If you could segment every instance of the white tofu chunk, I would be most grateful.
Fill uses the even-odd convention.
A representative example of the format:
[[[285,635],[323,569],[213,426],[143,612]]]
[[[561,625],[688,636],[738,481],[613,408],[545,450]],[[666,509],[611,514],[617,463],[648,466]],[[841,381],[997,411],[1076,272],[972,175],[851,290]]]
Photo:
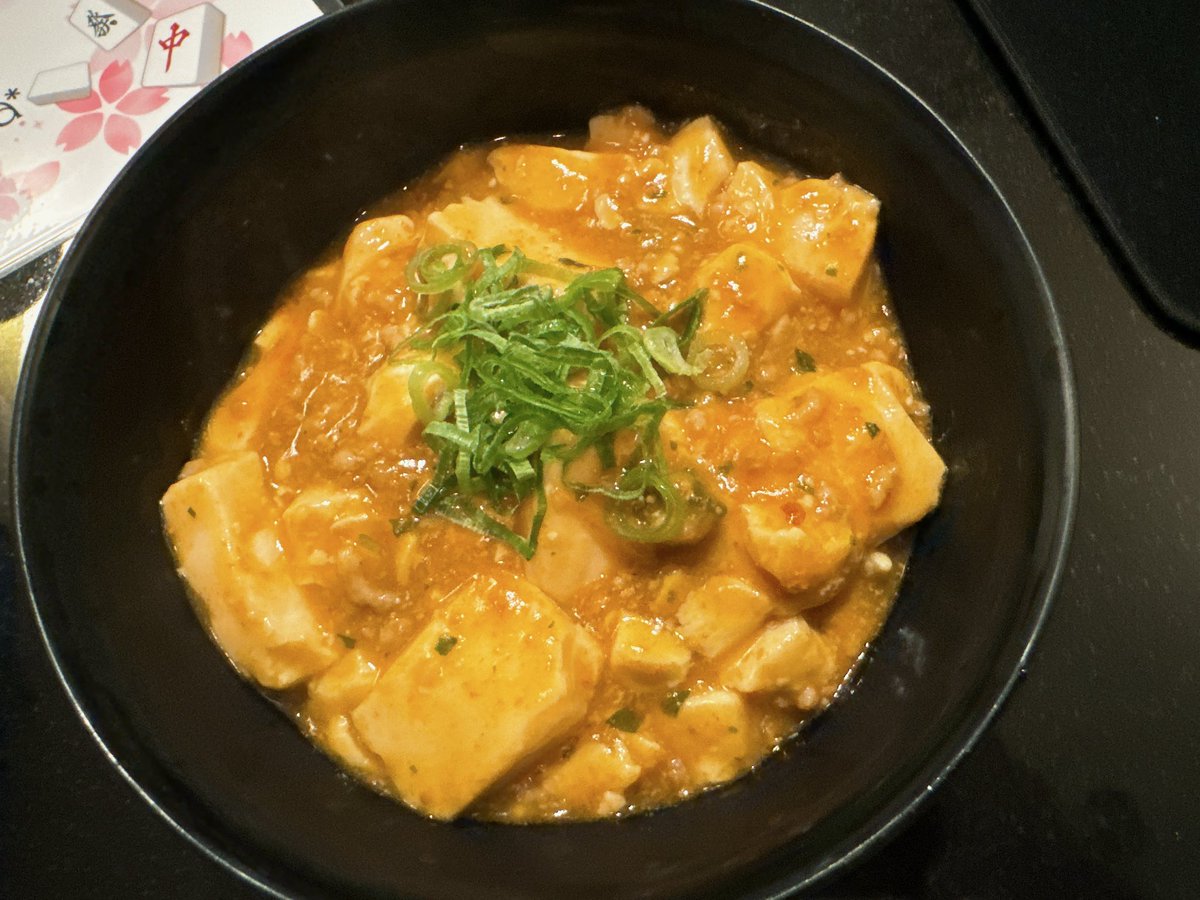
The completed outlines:
[[[600,671],[602,656],[593,636],[525,579],[477,576],[446,596],[430,621],[380,679],[351,717],[365,745],[382,759],[395,790],[406,803],[438,819],[452,819],[495,782],[549,743],[562,737],[584,717]]]
[[[416,360],[412,358],[403,358],[393,361],[387,361],[369,377],[367,388],[367,400],[358,427],[359,433],[366,437],[391,445],[397,446],[407,444],[420,433],[424,425],[417,415],[413,405],[409,382]]]
[[[769,598],[742,579],[728,576],[714,576],[690,592],[677,611],[680,632],[690,645],[709,658],[718,656],[734,645],[746,639],[761,625],[772,607]]]
[[[837,176],[827,179],[806,179],[782,189],[778,194],[776,223],[773,231],[775,244],[797,282],[806,285],[837,304],[848,302],[870,256],[874,244],[880,203],[873,195]]]
[[[658,724],[662,739],[685,766],[690,777],[700,786],[727,781],[749,766],[754,760],[750,730],[752,726],[745,703],[740,695],[730,690],[712,690],[702,693],[693,693],[682,705],[676,718],[663,718]]]
[[[545,470],[547,508],[539,538],[537,552],[525,564],[525,576],[557,601],[567,603],[584,587],[612,575],[621,564],[621,552],[616,536],[603,523],[601,507],[594,497],[580,500],[562,483],[561,466],[552,462]]]
[[[625,154],[612,152],[592,152],[529,144],[506,144],[487,155],[498,182],[523,202],[539,209],[560,211],[581,209],[602,192],[615,186],[622,173],[632,169],[632,159]]]
[[[465,198],[462,202],[451,204],[428,216],[426,243],[432,244],[448,240],[467,240],[479,247],[488,247],[502,244],[520,248],[529,258],[552,263],[565,257],[592,267],[602,267],[607,263],[586,247],[571,244],[550,228],[543,227],[519,215],[495,198],[480,200]]]
[[[253,348],[260,356],[229,390],[228,394],[213,410],[205,426],[200,449],[203,456],[213,458],[250,448],[252,439],[273,408],[270,398],[278,394],[291,374],[293,359],[288,352],[271,352],[274,348],[294,339],[281,318],[276,318],[269,321],[254,339]]]
[[[755,427],[765,443],[782,457],[786,455],[820,475],[827,499],[788,496],[758,499],[741,507],[750,555],[790,591],[803,591],[830,580],[826,588],[835,589],[837,578],[866,552],[923,517],[937,504],[946,466],[908,411],[916,405],[908,377],[893,367],[875,362],[843,369],[794,376],[773,396],[755,404]],[[827,451],[833,442],[840,448],[835,456]],[[831,596],[826,589],[819,600]]]
[[[746,529],[747,549],[755,563],[776,578],[785,589],[792,592],[802,592],[831,582],[840,583],[840,577],[855,560],[856,540],[850,526],[837,515],[809,515],[800,523],[794,525],[780,503],[752,502],[739,507]],[[828,593],[823,591],[818,600],[830,599]]]
[[[815,708],[824,696],[836,672],[833,652],[826,640],[801,617],[795,617],[768,625],[740,657],[722,672],[722,681],[725,686],[744,693],[771,692],[785,692],[791,696],[799,708],[810,709]]]
[[[80,0],[68,20],[70,24],[104,50],[110,51],[141,27],[150,16],[150,10],[133,0]]]
[[[365,532],[374,514],[369,500],[363,493],[318,486],[301,491],[283,512],[281,519],[283,545],[297,581],[302,584],[336,585],[338,578],[338,553],[342,547],[355,541],[358,535]]]
[[[692,121],[679,130],[668,143],[668,151],[672,165],[670,187],[675,200],[697,214],[703,211],[710,199],[734,171],[734,161],[713,119],[706,116]]]
[[[651,111],[639,105],[631,105],[611,113],[595,115],[589,122],[589,133],[588,148],[593,150],[612,148],[636,150],[645,146],[655,139],[658,133],[655,117]]]
[[[783,263],[754,244],[742,242],[731,245],[704,264],[696,274],[695,287],[708,289],[702,331],[734,332],[751,342],[765,333],[798,304],[802,295]]]
[[[776,179],[767,169],[755,162],[745,161],[737,164],[732,175],[719,195],[714,201],[721,212],[721,235],[741,234],[761,240],[766,236],[773,220],[776,202],[773,184]]]
[[[379,677],[379,668],[359,650],[352,650],[342,656],[339,660],[310,682],[308,688],[309,710],[318,715],[338,714],[348,712],[361,703],[373,688]]]
[[[895,458],[896,478],[884,502],[873,511],[871,528],[865,538],[870,544],[880,543],[921,519],[938,504],[947,466],[930,442],[916,425],[908,411],[913,402],[911,383],[901,371],[882,363],[872,362],[863,367],[869,374],[867,389],[874,404],[873,419],[890,445]]]
[[[403,214],[368,219],[355,226],[347,240],[342,255],[342,271],[338,295],[340,300],[352,301],[367,280],[383,281],[391,285],[406,284],[405,266],[417,239],[416,227],[411,218]]]
[[[610,667],[617,676],[636,686],[660,685],[675,686],[686,676],[691,660],[691,652],[681,637],[663,624],[639,616],[627,615],[622,617],[615,630],[610,656]]]
[[[38,72],[27,93],[27,98],[31,103],[41,106],[62,102],[87,98],[92,90],[90,69],[85,61]]]
[[[260,457],[249,450],[229,457],[172,484],[162,499],[162,511],[181,574],[198,599],[216,639],[240,671],[269,688],[285,688],[329,666],[339,655],[333,638],[318,620],[306,597],[282,565],[268,565],[260,548],[279,546],[273,511]]]
[[[638,779],[643,769],[634,760],[629,750],[619,737],[608,742],[592,738],[581,745],[566,759],[548,769],[530,798],[578,816],[599,817],[611,815],[625,806],[624,791]]]
[[[201,85],[213,80],[220,71],[225,22],[225,14],[211,3],[201,3],[178,13],[164,17],[156,23],[148,48],[141,84],[147,87],[160,86],[167,87]]]

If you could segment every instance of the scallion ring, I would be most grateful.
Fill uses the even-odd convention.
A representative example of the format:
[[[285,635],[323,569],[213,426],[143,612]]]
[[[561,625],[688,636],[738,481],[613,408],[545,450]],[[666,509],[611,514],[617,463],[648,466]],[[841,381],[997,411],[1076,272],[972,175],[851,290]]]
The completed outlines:
[[[407,279],[413,290],[420,294],[435,294],[448,290],[466,277],[474,265],[477,255],[476,247],[468,242],[455,242],[435,245],[419,252],[411,259],[406,270]],[[447,258],[453,259],[448,263]]]
[[[458,385],[458,375],[452,368],[435,360],[422,360],[413,366],[408,382],[408,390],[414,411],[423,424],[445,420],[453,407],[454,392]]]
[[[688,361],[695,371],[691,378],[702,388],[724,394],[732,391],[743,383],[749,368],[749,350],[745,340],[737,334],[724,333],[720,334],[700,334],[693,343]]]

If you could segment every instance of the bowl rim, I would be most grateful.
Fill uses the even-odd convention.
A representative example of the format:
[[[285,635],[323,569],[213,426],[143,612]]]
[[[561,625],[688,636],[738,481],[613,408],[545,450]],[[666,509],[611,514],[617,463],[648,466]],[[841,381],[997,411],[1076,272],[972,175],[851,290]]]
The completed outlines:
[[[1062,326],[1046,277],[1022,225],[991,175],[945,120],[890,70],[842,39],[806,19],[761,0],[723,0],[729,5],[779,17],[788,28],[806,31],[891,88],[930,129],[940,131],[998,203],[1037,291],[1053,355],[1050,377],[1058,387],[1044,392],[1058,404],[1043,414],[1062,450],[1055,469],[1044,474],[1043,485],[1056,475],[1062,476],[1056,507],[1043,505],[1031,571],[1043,574],[1031,591],[1030,612],[998,655],[992,671],[977,688],[977,697],[990,697],[983,711],[969,711],[950,727],[909,778],[906,785],[804,871],[781,876],[751,895],[771,900],[789,897],[850,867],[891,840],[970,751],[996,717],[1024,672],[1053,603],[1064,573],[1076,513],[1080,464],[1079,427],[1074,376]],[[82,225],[55,274],[29,338],[15,392],[10,443],[9,480],[13,540],[20,586],[30,603],[38,631],[56,677],[87,732],[122,778],[175,833],[230,873],[272,897],[287,898],[290,894],[252,866],[176,818],[175,812],[148,791],[110,748],[94,723],[82,691],[67,674],[43,618],[29,571],[23,510],[33,501],[23,499],[26,480],[19,477],[29,455],[22,450],[29,430],[30,400],[51,326],[74,274],[109,206],[117,202],[137,165],[127,165],[102,195]],[[160,151],[194,112],[272,63],[280,47],[307,40],[363,15],[387,0],[365,0],[331,14],[320,15],[267,44],[249,59],[219,75],[187,102],[134,153],[133,161]]]

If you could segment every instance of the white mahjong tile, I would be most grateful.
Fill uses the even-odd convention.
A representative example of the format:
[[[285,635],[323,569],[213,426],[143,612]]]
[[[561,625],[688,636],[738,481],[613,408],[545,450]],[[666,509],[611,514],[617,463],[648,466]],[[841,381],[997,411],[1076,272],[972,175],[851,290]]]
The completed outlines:
[[[27,94],[27,100],[37,105],[46,105],[85,98],[91,93],[91,76],[87,62],[80,62],[38,72]]]
[[[144,24],[150,15],[150,11],[134,0],[80,0],[69,19],[69,23],[103,49],[111,50]]]
[[[180,86],[204,84],[214,78],[220,71],[225,18],[223,13],[209,3],[202,4],[164,18],[156,24],[148,51],[142,82],[144,86]]]

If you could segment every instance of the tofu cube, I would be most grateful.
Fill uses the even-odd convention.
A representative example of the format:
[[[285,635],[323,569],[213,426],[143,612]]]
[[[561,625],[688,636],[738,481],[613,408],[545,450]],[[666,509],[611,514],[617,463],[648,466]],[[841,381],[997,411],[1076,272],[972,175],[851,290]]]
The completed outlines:
[[[347,653],[329,668],[308,683],[308,701],[304,711],[317,723],[317,734],[326,750],[354,770],[376,778],[382,774],[382,767],[378,759],[365,748],[348,715],[365,698],[378,679],[379,671],[377,666],[357,649]]]
[[[720,231],[722,235],[740,234],[761,240],[766,238],[774,216],[776,202],[774,188],[775,177],[760,164],[748,160],[737,164],[725,187],[714,201],[721,212]]]
[[[679,130],[669,142],[668,151],[672,166],[670,182],[672,195],[677,202],[697,214],[702,212],[710,200],[734,171],[734,161],[713,119],[707,116],[692,121]]]
[[[855,560],[856,538],[848,523],[837,514],[809,515],[796,525],[781,505],[763,502],[750,502],[740,508],[745,528],[747,550],[756,564],[777,579],[783,588],[793,593],[817,588],[840,577]],[[819,600],[829,599],[827,592],[822,592]]]
[[[634,760],[622,739],[616,738],[609,742],[593,739],[579,746],[567,759],[552,766],[544,773],[534,795],[542,806],[551,805],[557,810],[567,811],[575,815],[599,817],[614,814],[626,805],[624,791],[638,779],[643,769]]]
[[[801,617],[795,617],[767,626],[741,656],[722,672],[722,681],[725,686],[744,693],[783,692],[790,694],[800,708],[811,709],[832,692],[832,681],[836,674],[834,655],[826,640]]]
[[[183,478],[170,487],[161,501],[165,524],[182,575],[197,598],[215,638],[239,670],[268,688],[285,688],[329,666],[339,655],[333,638],[318,619],[304,594],[281,565],[266,565],[261,545],[278,546],[271,499],[266,486],[262,460],[249,451],[236,454]]]
[[[437,819],[453,819],[484,791],[533,754],[562,736],[584,718],[598,679],[602,658],[594,637],[534,586],[519,578],[476,576],[446,596],[428,624],[386,671],[351,718],[366,747],[381,758],[396,792],[406,803]]]
[[[27,99],[33,104],[42,106],[67,101],[87,98],[92,92],[91,75],[87,62],[81,62],[38,72],[27,93]]]
[[[756,340],[796,306],[801,298],[801,292],[781,262],[754,244],[742,242],[731,245],[702,266],[696,276],[695,287],[708,289],[702,330],[733,332],[751,341]]]
[[[907,412],[913,401],[911,382],[897,368],[873,361],[862,366],[869,375],[866,388],[872,405],[871,420],[877,424],[881,434],[888,442],[895,461],[896,476],[884,502],[872,510],[869,527],[863,537],[868,544],[876,544],[891,537],[921,519],[938,504],[947,465]]]
[[[838,176],[827,179],[804,179],[778,192],[777,218],[773,232],[775,244],[795,279],[838,305],[843,305],[849,301],[873,249],[880,203],[875,197]]]
[[[348,713],[361,703],[371,691],[379,677],[379,668],[359,650],[352,650],[344,655],[335,663],[318,676],[311,680],[308,686],[308,712],[319,717]]]
[[[615,631],[610,656],[610,666],[616,675],[627,682],[637,686],[647,686],[657,684],[676,685],[686,676],[691,660],[691,653],[683,639],[663,624],[638,616],[627,615],[622,617]]]
[[[584,245],[574,245],[564,239],[551,228],[541,226],[518,214],[495,198],[491,197],[482,200],[468,198],[431,213],[427,220],[426,243],[432,244],[448,240],[464,240],[472,242],[478,247],[487,247],[501,244],[520,248],[529,258],[552,263],[562,258],[568,258],[588,266],[599,267],[606,265],[606,261]]]
[[[671,752],[684,764],[690,777],[700,786],[718,783],[731,779],[755,761],[751,730],[752,724],[743,698],[737,693],[727,690],[710,690],[687,697],[675,718],[664,718],[658,722],[659,733]]]
[[[545,470],[547,509],[540,535],[537,553],[525,563],[525,574],[527,578],[557,601],[565,603],[574,598],[581,589],[614,573],[622,560],[616,536],[604,525],[601,505],[594,498],[579,500],[562,482],[561,464],[551,462]],[[573,468],[572,473],[577,477],[585,477]]]
[[[359,433],[366,437],[391,445],[404,445],[418,435],[423,427],[423,423],[415,411],[410,390],[410,376],[418,360],[411,358],[403,358],[387,362],[368,378],[367,399],[358,428]],[[442,389],[450,388],[439,380],[429,386],[431,391],[441,385]]]
[[[679,608],[677,614],[680,632],[691,646],[708,658],[715,657],[748,638],[764,621],[771,608],[770,599],[742,579],[726,576],[714,576],[690,592]]]
[[[342,271],[338,294],[339,302],[353,302],[369,280],[392,287],[407,284],[405,269],[417,237],[416,228],[411,218],[402,214],[369,219],[356,225],[347,240],[342,254]]]
[[[225,14],[210,3],[202,3],[175,14],[164,17],[156,23],[148,48],[141,85],[148,87],[160,86],[165,87],[201,85],[210,81],[220,73],[225,21]]]
[[[555,211],[578,210],[600,193],[615,186],[619,177],[632,166],[632,159],[623,153],[605,152],[600,153],[528,144],[508,144],[495,149],[487,156],[498,182],[508,191],[535,208]]]
[[[365,494],[326,487],[314,487],[302,491],[285,510],[281,518],[283,545],[297,581],[302,584],[334,585],[337,580],[337,556],[348,545],[353,545],[360,534],[366,532],[374,513]]]
[[[656,138],[658,130],[653,113],[644,107],[636,105],[631,105],[610,113],[597,115],[590,118],[588,148],[593,150],[615,148],[634,150],[644,147]]]
[[[150,10],[133,0],[80,0],[69,19],[70,24],[104,50],[110,51],[141,27],[150,16]]]

